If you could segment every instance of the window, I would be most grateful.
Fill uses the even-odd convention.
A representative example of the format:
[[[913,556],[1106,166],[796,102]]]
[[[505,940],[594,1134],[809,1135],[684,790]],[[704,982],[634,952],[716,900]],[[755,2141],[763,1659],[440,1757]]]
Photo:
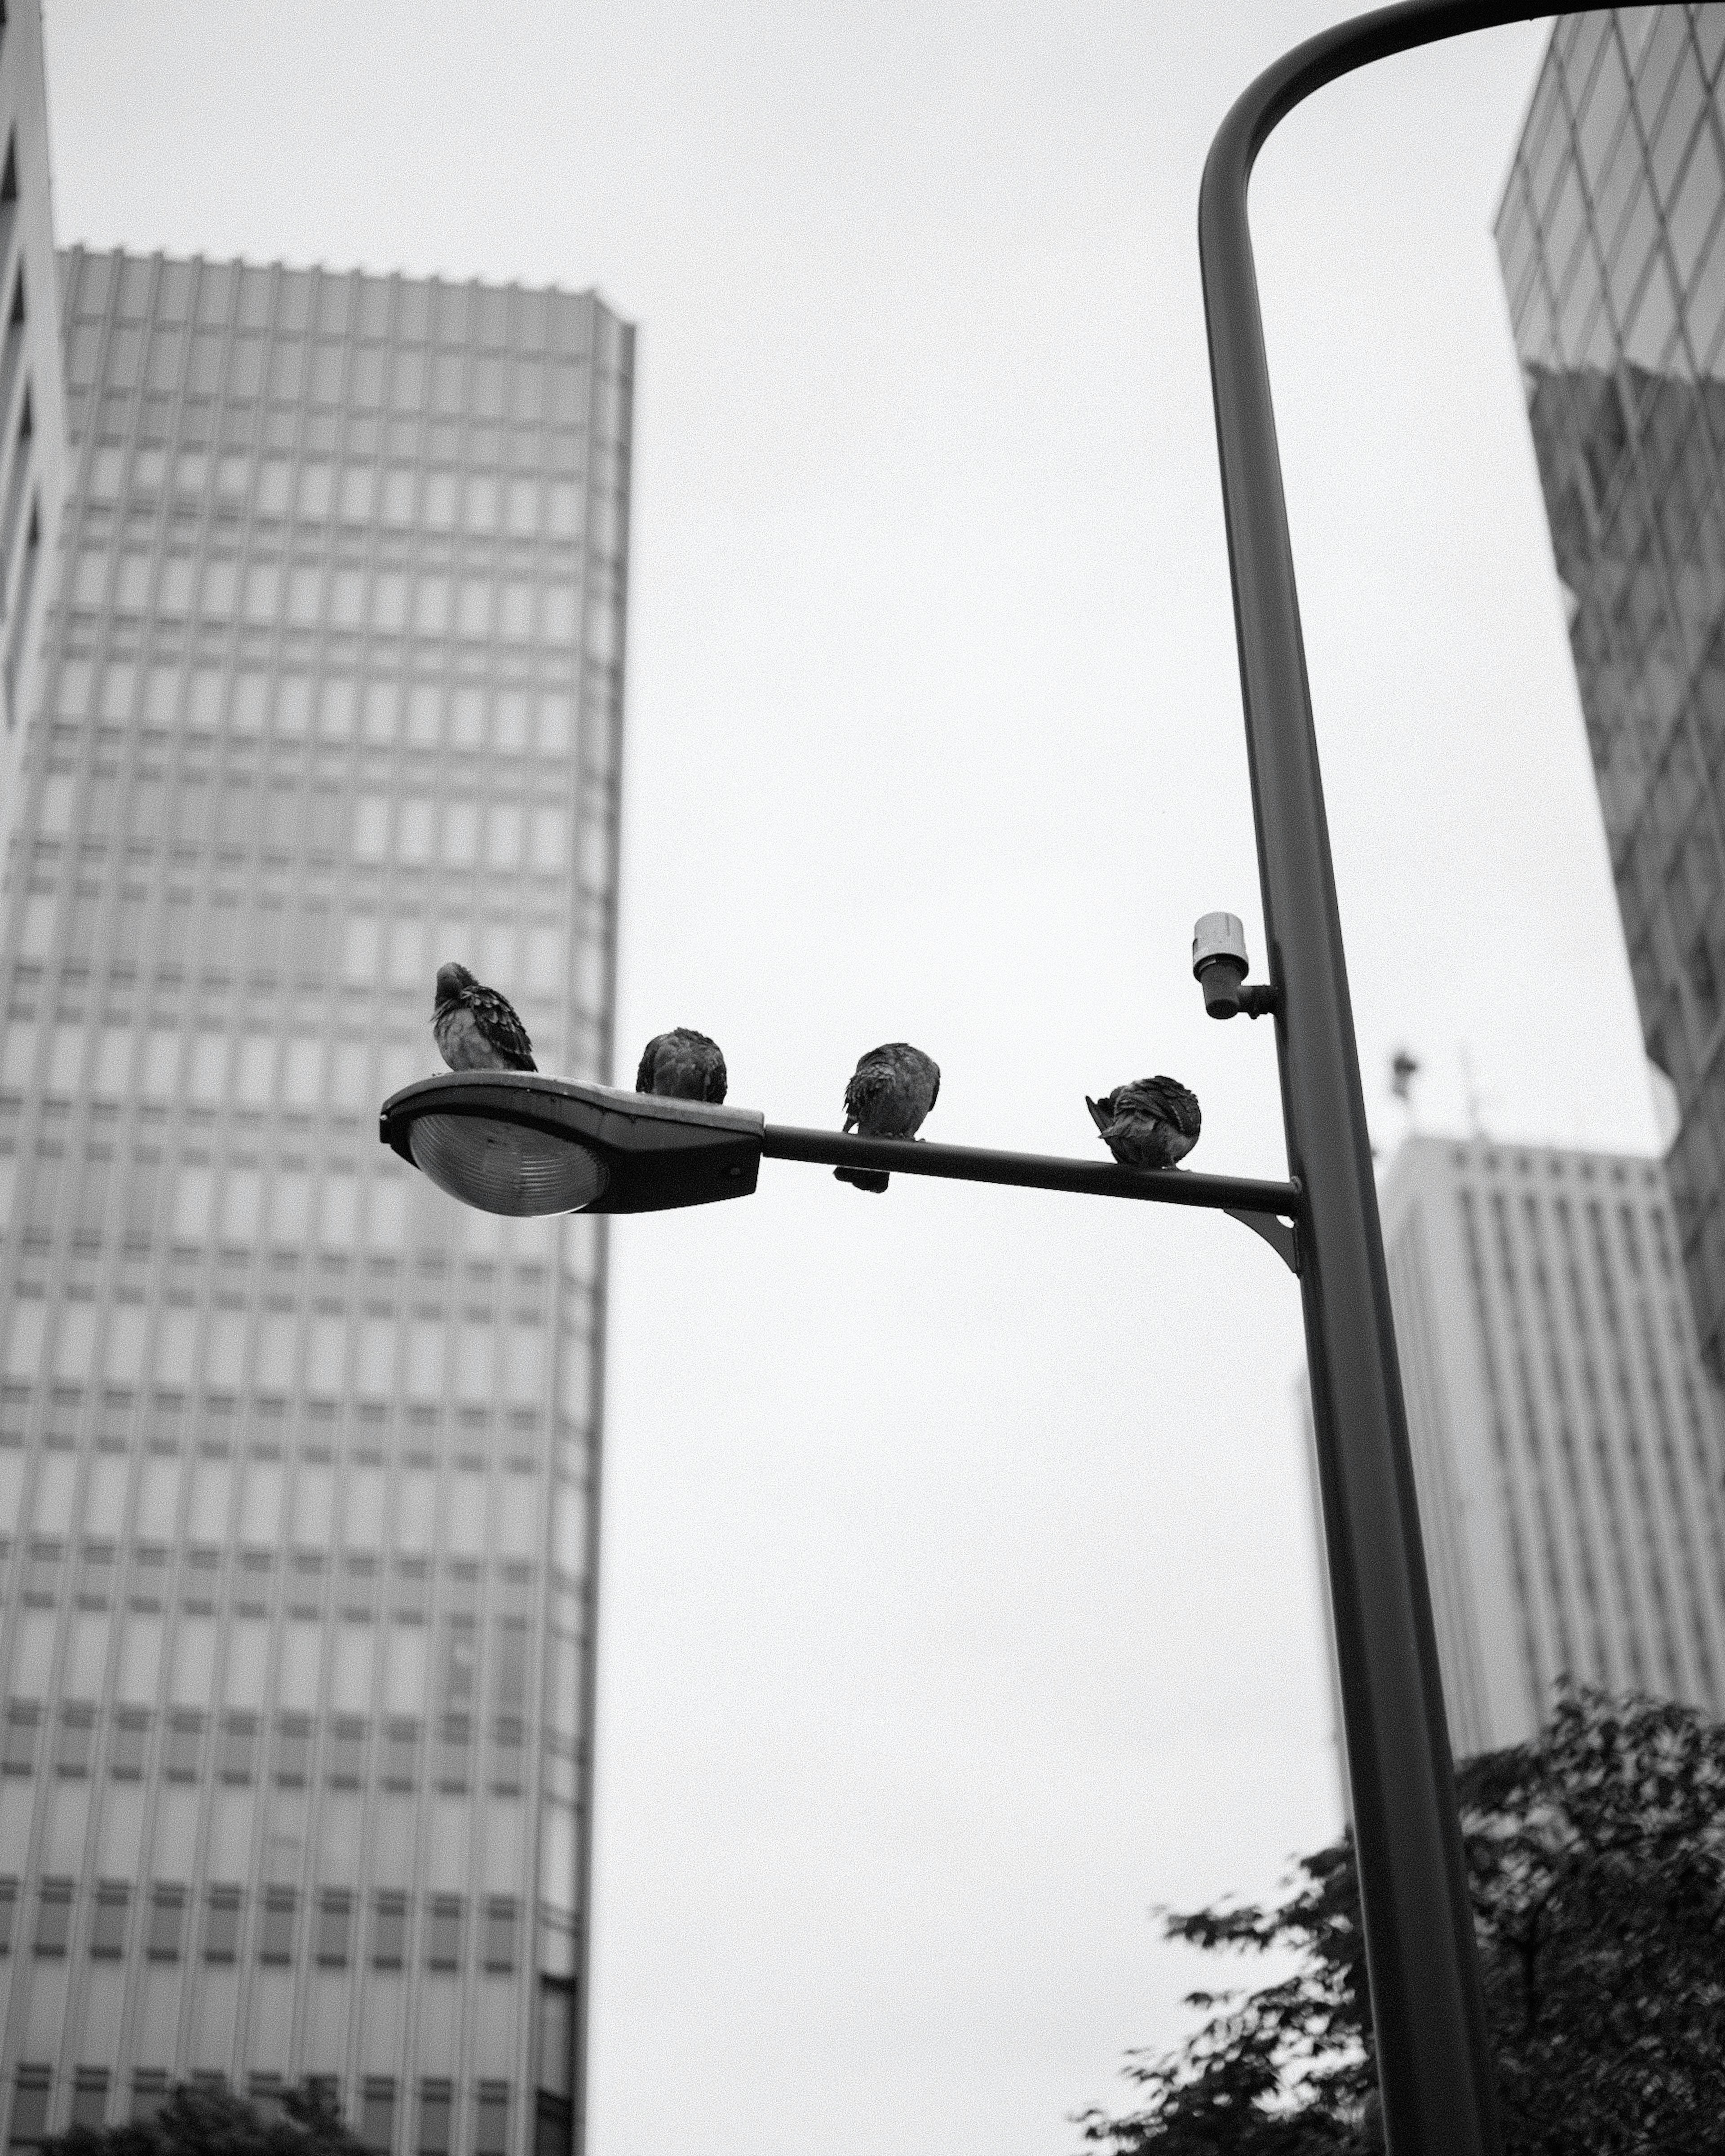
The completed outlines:
[[[399,1969],[404,1964],[407,1928],[407,1903],[405,1896],[398,1893],[380,1894],[374,1907],[372,1961],[375,1969]]]
[[[30,1604],[49,1604],[56,1599],[62,1551],[59,1543],[51,1541],[33,1541],[29,1547],[23,1583],[23,1599]],[[59,1455],[70,1460],[72,1455]]]
[[[280,2075],[270,2072],[253,2073],[248,2080],[248,2095],[250,2101],[263,2114],[266,2120],[273,2123],[285,2117],[282,2103],[282,2080]]]
[[[303,1717],[282,1717],[277,1725],[275,1738],[275,1777],[278,1784],[286,1786],[301,1786],[308,1777],[311,1747],[310,1722]]]
[[[438,1897],[431,1901],[427,1941],[426,1966],[432,1970],[452,1971],[459,1966],[461,1941],[462,1902],[458,1897]]]
[[[459,1790],[467,1787],[470,1768],[471,1725],[466,1715],[452,1713],[444,1717],[438,1748],[437,1777],[439,1786],[446,1790]]]
[[[232,1963],[237,1957],[240,1917],[241,1897],[238,1887],[211,1887],[206,1907],[204,1959],[211,1963]]]
[[[0,1880],[0,1955],[10,1954],[18,1896],[18,1881],[14,1879]]]
[[[158,1961],[178,1961],[181,1953],[185,1892],[180,1886],[157,1886],[152,1892],[146,1952],[150,1959]]]
[[[495,1723],[491,1762],[491,1787],[497,1791],[508,1794],[521,1789],[524,1769],[524,1730],[520,1717],[500,1715]]]
[[[82,2128],[93,2132],[101,2132],[106,2123],[109,2079],[106,2069],[80,2066],[77,2071],[74,2084],[70,2123],[73,2128]]]
[[[18,2066],[8,2145],[13,2148],[35,2147],[46,2138],[51,2082],[50,2071],[47,2066]]]
[[[322,1896],[317,1915],[316,1958],[321,1966],[346,1967],[349,1959],[352,1920],[352,1898],[347,1892],[326,1890]]]
[[[326,1779],[332,1786],[357,1787],[362,1777],[366,1726],[362,1721],[337,1718],[332,1727],[327,1755]]]
[[[135,2123],[146,2123],[154,2119],[167,2102],[168,2092],[168,2078],[167,2073],[160,2070],[141,2070],[134,2073],[132,2085],[131,2122]]]
[[[451,2086],[447,2081],[426,2081],[421,2084],[419,2107],[419,2128],[417,2146],[418,2156],[450,2156]]]
[[[395,2085],[393,2081],[372,2079],[364,2082],[359,2138],[367,2148],[379,2152],[392,2151],[394,2137]]]
[[[168,1727],[165,1767],[169,1779],[193,1780],[198,1775],[203,1717],[197,1713],[179,1712],[173,1715]]]
[[[59,1774],[69,1777],[84,1777],[90,1772],[94,1744],[94,1712],[88,1707],[67,1707],[62,1713],[56,1763]]]
[[[395,1789],[411,1789],[417,1779],[418,1726],[414,1721],[390,1722],[385,1731],[382,1771],[384,1787]]]
[[[7,1774],[26,1774],[33,1773],[36,1759],[39,1710],[34,1705],[14,1702],[8,1707],[4,1732],[3,1751],[0,1751],[0,1770]]]
[[[259,1952],[260,1961],[273,1964],[286,1964],[291,1961],[296,1897],[291,1888],[273,1887],[266,1890]]]
[[[110,1768],[116,1779],[136,1779],[142,1774],[147,1741],[148,1716],[134,1711],[121,1710],[116,1717],[110,1743]]]
[[[508,2084],[501,2082],[481,2082],[477,2095],[474,2156],[508,2156]]]
[[[254,1778],[257,1725],[255,1717],[249,1714],[231,1714],[224,1718],[219,1741],[219,1773],[223,1782],[249,1784]]]
[[[107,1881],[99,1885],[90,1940],[90,1952],[93,1958],[118,1958],[125,1954],[131,1887],[123,1882]]]
[[[63,1957],[67,1951],[69,1938],[73,1888],[70,1880],[44,1881],[41,1884],[33,1951],[39,1957]]]
[[[486,1906],[484,1943],[484,1966],[489,1973],[511,1973],[516,1966],[516,1906],[512,1899],[495,1898]]]

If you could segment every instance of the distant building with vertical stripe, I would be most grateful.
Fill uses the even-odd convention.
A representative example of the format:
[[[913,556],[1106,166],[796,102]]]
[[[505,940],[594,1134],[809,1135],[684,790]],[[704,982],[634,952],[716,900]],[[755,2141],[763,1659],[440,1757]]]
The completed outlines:
[[[1649,1158],[1416,1137],[1405,1142],[1384,1175],[1380,1206],[1451,1741],[1463,1757],[1526,1739],[1542,1724],[1563,1676],[1725,1710],[1725,1506],[1717,1406],[1701,1363],[1662,1166]]]

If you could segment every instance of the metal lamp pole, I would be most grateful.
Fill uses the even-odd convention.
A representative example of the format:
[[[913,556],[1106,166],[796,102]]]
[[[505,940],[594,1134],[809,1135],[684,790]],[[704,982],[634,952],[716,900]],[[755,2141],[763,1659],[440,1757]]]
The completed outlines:
[[[1575,10],[1508,0],[1408,0],[1335,27],[1300,45],[1256,80],[1229,111],[1207,158],[1199,202],[1200,251],[1263,903],[1291,1178],[1301,1188],[1301,1282],[1375,2037],[1389,2147],[1398,2156],[1491,2156],[1500,2147],[1472,1924],[1309,691],[1247,212],[1248,182],[1256,155],[1276,124],[1315,90],[1373,60],[1466,32]]]

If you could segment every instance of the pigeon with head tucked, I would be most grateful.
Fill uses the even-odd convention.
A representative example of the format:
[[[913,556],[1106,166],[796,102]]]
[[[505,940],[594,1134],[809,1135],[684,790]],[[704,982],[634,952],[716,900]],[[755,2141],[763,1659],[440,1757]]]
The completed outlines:
[[[1201,1111],[1195,1094],[1170,1077],[1157,1075],[1116,1087],[1099,1101],[1086,1097],[1086,1105],[1097,1129],[1117,1163],[1133,1168],[1159,1169],[1172,1168],[1194,1149],[1201,1132]]]
[[[436,993],[432,1024],[436,1044],[449,1067],[454,1070],[536,1070],[531,1040],[511,1004],[499,993],[480,983],[466,968],[452,962],[440,966],[436,975]]]
[[[937,1100],[940,1083],[939,1066],[925,1052],[906,1043],[891,1043],[874,1049],[861,1057],[846,1087],[844,1102],[845,1132],[855,1129],[865,1137],[904,1138],[914,1137]],[[880,1171],[840,1168],[834,1170],[836,1178],[877,1194],[888,1188],[889,1174]]]
[[[679,1026],[649,1040],[640,1059],[634,1087],[638,1093],[720,1104],[726,1099],[728,1079],[725,1059],[716,1043],[699,1031]]]

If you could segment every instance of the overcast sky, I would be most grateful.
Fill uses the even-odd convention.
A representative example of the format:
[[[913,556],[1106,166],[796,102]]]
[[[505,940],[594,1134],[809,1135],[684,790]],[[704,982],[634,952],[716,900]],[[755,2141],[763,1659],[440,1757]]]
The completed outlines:
[[[1147,1071],[1173,1071],[1203,1098],[1202,1168],[1284,1172],[1270,1029],[1207,1024],[1187,967],[1194,917],[1227,906],[1262,947],[1196,257],[1201,159],[1230,100],[1278,51],[1346,10],[1288,0],[904,0],[341,4],[46,0],[56,223],[62,242],[591,286],[639,326],[619,1064],[675,1022],[721,1040],[736,1101],[789,1122],[832,1122],[858,1052],[908,1037],[943,1067],[932,1137],[1100,1155],[1081,1096]],[[1072,2109],[1113,2094],[1122,2052],[1173,2041],[1201,1964],[1158,1942],[1151,1907],[1263,1890],[1338,1820],[1304,1478],[1291,1399],[1301,1355],[1296,1286],[1264,1245],[1223,1218],[897,1179],[884,1200],[773,1163],[748,1204],[620,1223],[615,1252],[603,1597],[592,2120],[594,2154],[1069,2156]],[[1466,1127],[1465,1047],[1485,1124],[1498,1134],[1647,1148],[1655,1128],[1489,228],[1546,31],[1523,25],[1376,69],[1296,114],[1260,162],[1254,215],[1367,1093],[1386,1147],[1401,1129],[1382,1074],[1398,1043],[1421,1055],[1425,1127]]]

